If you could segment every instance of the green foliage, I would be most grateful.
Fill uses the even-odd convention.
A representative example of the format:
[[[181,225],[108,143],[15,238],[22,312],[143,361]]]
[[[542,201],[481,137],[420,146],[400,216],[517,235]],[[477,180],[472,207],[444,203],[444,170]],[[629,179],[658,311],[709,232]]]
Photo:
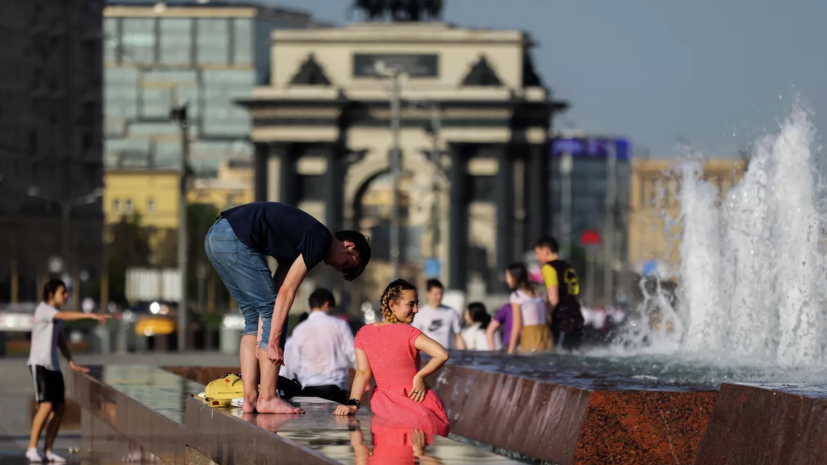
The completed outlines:
[[[206,329],[214,330],[220,328],[223,320],[224,314],[212,314],[210,315],[204,315],[203,319]]]
[[[106,257],[109,274],[110,301],[125,302],[126,269],[140,267],[174,268],[178,267],[178,232],[174,229],[164,229],[155,233],[159,235],[154,253],[150,246],[151,230],[140,223],[141,218],[137,214],[123,217],[121,221],[111,227],[111,239],[106,245]],[[219,213],[218,208],[212,204],[194,203],[187,206],[188,259],[189,264],[188,285],[189,297],[197,300],[198,280],[197,268],[199,263],[205,264],[209,273],[216,274],[205,255],[204,240],[209,229],[214,223]],[[230,298],[223,286],[219,286],[216,293],[217,302],[226,302]]]
[[[148,267],[151,254],[149,239],[149,232],[146,228],[141,226],[141,218],[139,214],[124,215],[119,222],[111,226],[110,233],[110,239],[105,247],[105,258],[109,275],[110,300],[121,302],[125,301],[125,291],[126,269],[133,267]]]
[[[204,245],[204,239],[209,229],[215,222],[219,212],[216,206],[211,204],[198,203],[188,204],[187,211],[188,241],[188,254],[191,266],[200,261],[205,263],[207,260]]]

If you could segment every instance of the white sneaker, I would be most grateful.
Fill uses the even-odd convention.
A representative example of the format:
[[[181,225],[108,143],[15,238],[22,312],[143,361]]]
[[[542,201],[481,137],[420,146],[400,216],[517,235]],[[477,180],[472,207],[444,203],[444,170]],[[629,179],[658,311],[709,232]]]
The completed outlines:
[[[46,459],[47,459],[49,463],[66,463],[66,459],[58,455],[51,451],[46,451],[45,453]]]
[[[28,449],[26,453],[26,458],[32,463],[42,463],[44,460],[44,458],[37,449]]]

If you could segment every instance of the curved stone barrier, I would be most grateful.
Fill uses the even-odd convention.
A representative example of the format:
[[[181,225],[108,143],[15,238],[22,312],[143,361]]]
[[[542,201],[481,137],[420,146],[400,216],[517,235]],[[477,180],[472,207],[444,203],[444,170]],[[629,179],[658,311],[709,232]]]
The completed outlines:
[[[714,464],[719,465],[807,465],[827,463],[827,399],[770,389],[771,386],[760,387],[743,385],[724,384],[721,388],[712,418],[704,436],[695,461],[696,465]]]
[[[507,374],[448,364],[438,377],[436,388],[448,408],[452,433],[523,455],[563,465],[574,464],[643,464],[692,463],[711,415],[717,393],[710,391],[654,391],[632,390],[602,391],[579,388]]]

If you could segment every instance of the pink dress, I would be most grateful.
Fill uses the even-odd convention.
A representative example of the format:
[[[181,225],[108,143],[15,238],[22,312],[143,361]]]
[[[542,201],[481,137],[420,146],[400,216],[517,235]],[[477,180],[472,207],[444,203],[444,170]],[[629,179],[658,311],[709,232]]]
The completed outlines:
[[[412,426],[429,433],[447,436],[450,428],[446,410],[442,401],[434,391],[427,389],[426,396],[421,404],[407,397],[411,391],[413,379],[420,368],[420,357],[414,341],[422,332],[415,328],[404,324],[387,324],[380,326],[370,324],[360,329],[355,338],[355,348],[365,351],[376,385],[371,394],[371,410],[375,415],[389,419],[404,425]]]

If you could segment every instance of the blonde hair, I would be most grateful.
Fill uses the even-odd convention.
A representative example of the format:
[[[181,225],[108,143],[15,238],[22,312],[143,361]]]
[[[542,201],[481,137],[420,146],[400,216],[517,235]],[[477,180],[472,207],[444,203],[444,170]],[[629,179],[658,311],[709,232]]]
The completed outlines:
[[[400,323],[397,317],[395,316],[390,308],[390,302],[392,301],[397,302],[401,296],[402,291],[412,290],[416,292],[416,287],[412,284],[402,279],[398,279],[388,285],[383,294],[381,300],[381,311],[386,322],[391,324]]]

